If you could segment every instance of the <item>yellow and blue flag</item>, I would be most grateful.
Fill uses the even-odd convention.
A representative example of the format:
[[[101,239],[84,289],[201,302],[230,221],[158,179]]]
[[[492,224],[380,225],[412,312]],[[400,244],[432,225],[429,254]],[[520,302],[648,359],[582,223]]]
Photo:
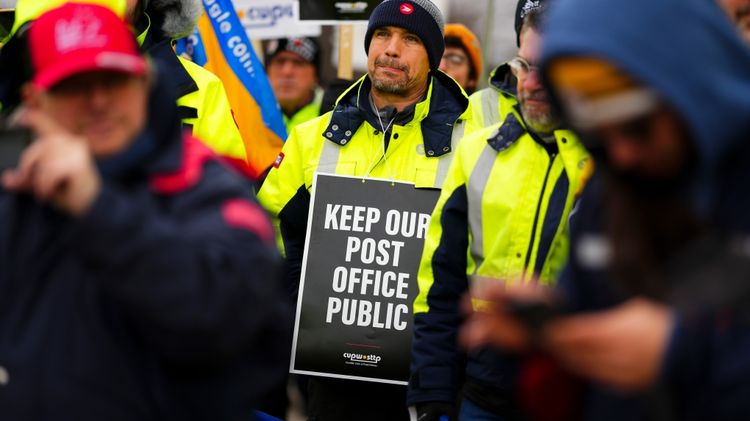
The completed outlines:
[[[217,75],[223,83],[247,152],[248,165],[257,176],[270,167],[278,155],[287,136],[281,112],[263,68],[241,23],[231,0],[203,0],[204,13],[200,18],[195,32],[187,38],[178,41],[177,53],[187,55],[195,62]]]

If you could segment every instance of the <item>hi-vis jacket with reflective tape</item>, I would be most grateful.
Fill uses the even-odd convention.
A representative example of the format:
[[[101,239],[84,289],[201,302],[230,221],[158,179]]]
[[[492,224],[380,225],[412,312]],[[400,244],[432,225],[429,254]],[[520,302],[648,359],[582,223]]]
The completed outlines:
[[[370,108],[370,82],[367,76],[362,77],[340,97],[333,111],[299,125],[292,131],[282,151],[259,192],[259,200],[275,219],[282,237],[288,265],[287,284],[291,297],[296,300],[304,245],[313,176],[316,171],[345,175],[399,180],[414,183],[416,188],[441,188],[457,143],[463,136],[466,120],[470,115],[467,98],[457,83],[439,70],[432,75],[426,98],[415,106],[413,118],[404,125],[394,124],[389,131],[390,139],[384,154],[385,138],[375,113]]]
[[[471,356],[464,368],[460,363],[459,352],[454,344],[461,319],[459,308],[460,298],[468,288],[468,280],[471,275],[494,278],[516,282],[539,277],[543,283],[552,282],[566,261],[569,246],[566,221],[584,181],[590,156],[572,133],[563,129],[554,133],[556,142],[549,145],[532,137],[526,130],[516,111],[506,115],[504,122],[470,134],[460,143],[431,220],[418,276],[419,294],[414,304],[415,328],[412,356],[412,374],[408,399],[410,404],[429,401],[454,402],[460,377],[466,372],[467,380],[494,387],[503,387],[502,363],[482,357]]]
[[[505,117],[508,113],[514,112],[517,79],[513,75],[508,64],[502,64],[492,71],[488,80],[489,86],[471,95],[470,100],[472,112],[472,117],[470,121],[472,125],[471,131],[475,131],[472,128],[485,128],[502,122]]]

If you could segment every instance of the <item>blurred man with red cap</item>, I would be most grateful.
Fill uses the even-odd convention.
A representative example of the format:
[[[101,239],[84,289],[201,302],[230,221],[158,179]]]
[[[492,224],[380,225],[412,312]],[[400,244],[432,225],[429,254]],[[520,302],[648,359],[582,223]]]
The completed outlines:
[[[21,37],[27,44],[29,82],[21,88],[23,104],[18,123],[31,129],[34,140],[21,155],[16,167],[3,172],[0,193],[0,308],[4,309],[0,322],[0,407],[6,420],[236,419],[248,415],[259,394],[285,370],[273,356],[285,348],[285,332],[273,332],[285,319],[272,279],[277,269],[272,228],[241,178],[225,168],[203,144],[182,134],[174,97],[160,84],[158,71],[140,55],[137,44],[124,21],[105,6],[69,3],[40,15]],[[149,110],[159,110],[158,120]]]

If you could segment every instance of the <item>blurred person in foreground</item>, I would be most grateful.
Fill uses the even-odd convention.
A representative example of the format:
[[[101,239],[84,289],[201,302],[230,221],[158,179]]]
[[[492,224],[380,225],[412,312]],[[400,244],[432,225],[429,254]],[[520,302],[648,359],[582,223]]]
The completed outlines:
[[[29,82],[22,87],[23,109],[18,122],[32,130],[34,141],[25,149],[16,168],[3,171],[0,194],[0,303],[0,363],[3,380],[0,402],[4,420],[37,420],[68,419],[87,420],[240,419],[251,416],[251,409],[264,389],[278,379],[286,368],[276,354],[286,352],[285,311],[275,286],[277,263],[271,224],[250,195],[244,179],[222,166],[211,151],[194,138],[183,136],[172,92],[164,89],[159,73],[138,53],[137,44],[124,21],[108,8],[89,4],[69,3],[40,15],[21,39],[28,44]]]
[[[457,81],[468,94],[472,94],[476,89],[479,78],[482,73],[483,67],[481,47],[477,38],[465,25],[457,23],[451,23],[445,25],[445,51],[441,60],[439,68]]]
[[[750,269],[750,252],[748,246],[750,199],[747,135],[750,131],[750,53],[714,2],[699,0],[628,1],[568,0],[552,11],[543,56],[543,73],[565,113],[597,160],[597,170],[571,219],[571,256],[557,290],[560,310],[572,313],[554,319],[538,332],[535,343],[555,357],[567,369],[590,380],[580,418],[596,420],[673,419],[745,419],[750,409],[750,319],[748,314]],[[511,349],[528,350],[530,333],[505,311],[509,300],[539,301],[546,295],[538,290],[502,291],[489,285],[479,296],[496,304],[485,312],[474,312],[463,333],[463,342],[472,347],[489,342]],[[701,67],[694,67],[695,58],[700,57]]]
[[[468,135],[460,143],[429,225],[418,276],[419,294],[414,303],[414,334],[408,403],[416,406],[421,421],[439,421],[441,416],[462,420],[509,420],[518,417],[515,386],[518,380],[519,366],[515,356],[490,349],[479,349],[464,356],[456,341],[462,318],[460,307],[461,298],[476,281],[476,277],[487,278],[500,285],[532,282],[553,283],[566,263],[568,252],[567,219],[585,182],[590,157],[575,135],[561,125],[562,121],[554,115],[536,66],[540,59],[546,10],[541,7],[527,12],[520,30],[520,50],[510,64],[517,86],[519,100],[501,122]],[[460,411],[455,403],[457,396],[460,401]]]
[[[321,112],[321,102],[323,98],[323,91],[318,85],[318,78],[320,63],[320,48],[318,43],[315,39],[307,37],[272,40],[268,44],[266,50],[266,73],[282,112],[288,134],[299,124],[319,116]]]
[[[171,44],[175,39],[190,35],[203,9],[199,0],[82,0],[79,2],[106,5],[131,23],[142,52],[148,54],[149,58],[156,61],[168,76],[164,82],[171,84],[176,93],[179,116],[185,129],[189,129],[193,135],[199,138],[218,154],[248,175],[255,176],[252,169],[247,168],[245,147],[236,124],[221,80],[211,72],[188,60],[176,56]],[[26,81],[26,76],[18,66],[14,66],[25,53],[22,46],[16,46],[13,40],[25,31],[26,25],[46,11],[66,3],[66,0],[18,0],[16,7],[16,16],[9,43],[9,50],[0,55],[0,100],[5,106],[3,111],[10,112],[20,101],[19,89]]]

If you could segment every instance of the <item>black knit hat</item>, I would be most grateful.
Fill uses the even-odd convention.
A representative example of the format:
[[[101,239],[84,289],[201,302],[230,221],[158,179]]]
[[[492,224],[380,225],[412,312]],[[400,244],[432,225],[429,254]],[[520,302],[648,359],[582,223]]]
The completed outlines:
[[[365,53],[369,52],[370,43],[375,29],[387,26],[393,26],[403,28],[417,35],[423,43],[427,51],[431,70],[438,69],[445,47],[443,35],[444,31],[444,19],[439,9],[430,0],[385,0],[376,7],[370,15],[365,40]]]
[[[517,44],[520,48],[520,33],[524,18],[529,14],[542,11],[546,6],[547,0],[519,0],[517,4],[515,16],[515,28]]]

